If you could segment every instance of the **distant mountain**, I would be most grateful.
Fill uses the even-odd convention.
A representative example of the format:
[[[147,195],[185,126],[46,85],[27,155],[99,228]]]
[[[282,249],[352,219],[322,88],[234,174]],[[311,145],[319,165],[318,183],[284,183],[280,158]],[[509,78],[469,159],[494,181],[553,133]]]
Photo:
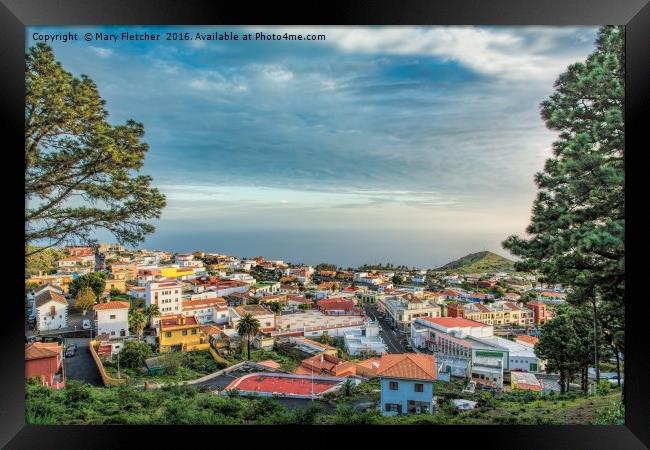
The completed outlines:
[[[453,271],[463,273],[500,272],[498,271],[514,271],[514,262],[508,259],[489,251],[476,252],[465,256],[436,269],[436,271]]]

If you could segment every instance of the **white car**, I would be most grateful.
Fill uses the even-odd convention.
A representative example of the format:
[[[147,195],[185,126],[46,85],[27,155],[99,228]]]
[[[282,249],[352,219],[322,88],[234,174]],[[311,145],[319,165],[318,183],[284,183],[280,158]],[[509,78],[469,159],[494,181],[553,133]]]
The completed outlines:
[[[91,329],[91,324],[90,320],[86,319],[82,321],[82,328],[86,330]]]

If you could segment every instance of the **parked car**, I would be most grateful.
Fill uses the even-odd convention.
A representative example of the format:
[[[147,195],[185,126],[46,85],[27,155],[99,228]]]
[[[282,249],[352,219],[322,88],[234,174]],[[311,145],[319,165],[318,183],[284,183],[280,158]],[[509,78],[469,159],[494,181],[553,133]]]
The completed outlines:
[[[86,319],[84,319],[82,323],[82,328],[86,330],[91,329],[91,324],[90,320]]]
[[[413,349],[412,345],[409,343],[408,342],[405,346],[405,349],[409,351],[412,351]]]
[[[70,344],[67,348],[65,354],[66,357],[74,357],[76,353],[77,349],[77,345],[75,344]]]

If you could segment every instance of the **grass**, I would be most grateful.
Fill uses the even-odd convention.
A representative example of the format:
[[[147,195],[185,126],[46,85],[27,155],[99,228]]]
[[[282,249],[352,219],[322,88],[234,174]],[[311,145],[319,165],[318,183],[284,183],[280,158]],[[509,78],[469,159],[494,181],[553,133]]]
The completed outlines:
[[[258,362],[268,360],[272,360],[280,364],[282,370],[289,372],[293,372],[300,364],[300,360],[290,355],[284,354],[275,350],[259,350],[251,348],[250,359],[251,361]],[[248,361],[246,347],[242,346],[241,352],[236,352],[228,356],[223,357],[233,364],[245,361]]]
[[[214,372],[220,368],[208,351],[199,351],[197,352],[192,352],[172,354],[162,354],[177,359],[166,374],[148,375],[139,369],[120,367],[120,371],[121,375],[128,375],[131,384],[142,384],[146,381],[152,383],[170,383],[193,380]],[[109,375],[117,379],[117,360],[110,362],[105,362],[104,365]]]

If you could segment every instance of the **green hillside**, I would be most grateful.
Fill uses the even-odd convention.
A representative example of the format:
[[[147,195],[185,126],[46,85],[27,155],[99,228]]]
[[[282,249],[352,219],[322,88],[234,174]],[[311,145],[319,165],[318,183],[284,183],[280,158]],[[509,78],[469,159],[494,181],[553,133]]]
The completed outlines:
[[[508,259],[489,251],[476,252],[465,256],[436,269],[438,271],[452,271],[462,273],[472,273],[491,272],[510,271],[514,271],[514,262]]]

